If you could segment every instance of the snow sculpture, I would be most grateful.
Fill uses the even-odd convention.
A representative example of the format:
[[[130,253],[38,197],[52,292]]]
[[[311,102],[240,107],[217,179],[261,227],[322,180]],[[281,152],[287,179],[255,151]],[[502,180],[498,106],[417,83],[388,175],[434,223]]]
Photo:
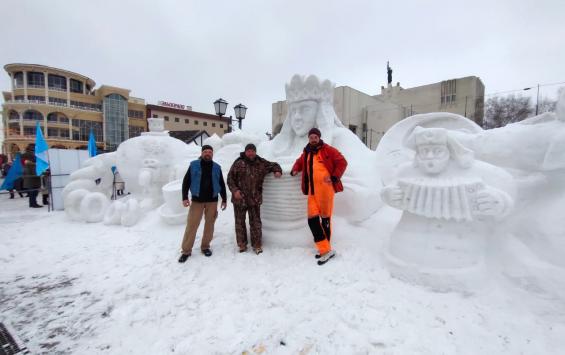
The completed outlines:
[[[356,135],[342,125],[333,108],[333,96],[334,84],[327,80],[320,81],[314,74],[306,77],[295,74],[286,86],[286,96],[289,109],[280,133],[271,141],[261,144],[258,150],[259,154],[270,160],[278,162],[286,173],[290,172],[293,163],[299,156],[308,141],[307,133],[313,126],[321,129],[323,141],[338,148],[348,161],[348,168],[342,180],[345,188],[345,192],[335,195],[335,214],[354,222],[363,220],[375,212],[382,204],[378,196],[380,185],[376,166],[367,163],[374,160],[374,153],[366,147]],[[276,180],[271,176],[266,177],[264,185],[264,202],[262,208],[263,225],[265,230],[284,230],[306,228],[306,197],[301,193],[299,176],[291,177],[285,173],[282,178]]]
[[[464,132],[457,132],[457,137],[464,145],[473,150],[480,159],[505,168],[515,176],[519,190],[519,197],[516,203],[516,212],[509,218],[510,233],[533,252],[534,257],[560,268],[565,268],[565,227],[563,209],[565,202],[565,89],[561,89],[555,113],[545,113],[502,127],[471,134]],[[515,257],[517,263],[523,263],[519,257]],[[531,266],[537,262],[530,262]]]
[[[502,218],[508,215],[513,205],[512,177],[501,169],[491,165],[474,159],[473,152],[462,145],[454,138],[452,133],[443,128],[424,128],[417,125],[405,143],[406,147],[415,152],[413,161],[401,165],[391,183],[384,187],[381,192],[382,200],[389,205],[404,211],[396,228],[392,233],[386,253],[395,275],[415,281],[430,283],[435,287],[445,287],[447,284],[438,284],[437,281],[458,282],[463,280],[447,280],[444,274],[454,271],[469,270],[482,266],[485,247],[485,238],[495,218]],[[435,279],[425,279],[434,273],[443,275]]]
[[[113,174],[110,168],[115,164],[115,153],[106,153],[89,159],[85,162],[84,167],[72,173],[70,177],[70,181],[65,187],[62,194],[66,213],[72,220],[88,222],[101,222],[104,214],[99,212],[104,210],[109,204],[112,191]]]
[[[163,221],[169,224],[181,224],[186,223],[188,210],[182,206],[182,180],[175,180],[163,186],[162,190],[165,203],[159,208],[158,212]]]
[[[71,219],[76,221],[99,222],[103,220],[105,224],[120,224],[126,226],[134,225],[144,213],[157,207],[163,203],[161,188],[170,181],[178,178],[179,172],[186,163],[187,158],[190,154],[186,144],[179,140],[171,137],[163,130],[164,126],[163,119],[148,118],[150,132],[144,132],[141,136],[129,139],[120,144],[116,152],[102,154],[88,160],[85,167],[78,170],[71,175],[71,182],[65,188],[63,193],[66,212]],[[127,190],[132,194],[119,201],[115,201],[111,205],[109,198],[112,193],[113,174],[111,167],[116,166],[125,183]]]

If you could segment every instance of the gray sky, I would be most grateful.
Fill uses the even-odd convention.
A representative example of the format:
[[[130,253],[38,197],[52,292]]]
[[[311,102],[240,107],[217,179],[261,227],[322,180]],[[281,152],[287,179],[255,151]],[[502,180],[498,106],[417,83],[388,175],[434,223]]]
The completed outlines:
[[[511,90],[546,83],[565,82],[565,24],[565,1],[533,0],[414,1],[307,0],[176,1],[64,0],[0,0],[2,10],[0,60],[1,65],[14,62],[35,63],[67,69],[90,77],[98,83],[129,88],[133,96],[145,98],[148,104],[162,100],[191,105],[195,111],[213,113],[213,101],[221,96],[230,103],[229,113],[233,115],[233,106],[240,102],[249,107],[244,129],[263,134],[271,126],[271,103],[285,98],[284,85],[294,73],[313,74],[332,80],[338,85],[347,85],[372,95],[380,93],[380,86],[386,84],[386,61],[390,60],[394,72],[392,81],[406,88],[469,75],[479,76],[485,84],[487,93]],[[1,90],[10,90],[9,78],[5,73],[0,78]],[[540,93],[550,95],[556,87],[546,87]]]

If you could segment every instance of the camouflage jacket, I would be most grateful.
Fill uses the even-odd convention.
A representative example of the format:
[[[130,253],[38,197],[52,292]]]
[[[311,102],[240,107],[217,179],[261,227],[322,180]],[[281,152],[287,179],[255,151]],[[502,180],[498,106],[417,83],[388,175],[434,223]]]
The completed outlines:
[[[265,176],[269,173],[282,172],[280,165],[276,163],[268,161],[258,156],[252,161],[247,158],[244,153],[241,153],[239,158],[235,160],[228,173],[227,182],[229,188],[232,193],[232,197],[231,201],[237,206],[256,206],[262,204],[262,200],[263,184]],[[245,197],[240,200],[236,200],[233,195],[236,191],[240,191]]]

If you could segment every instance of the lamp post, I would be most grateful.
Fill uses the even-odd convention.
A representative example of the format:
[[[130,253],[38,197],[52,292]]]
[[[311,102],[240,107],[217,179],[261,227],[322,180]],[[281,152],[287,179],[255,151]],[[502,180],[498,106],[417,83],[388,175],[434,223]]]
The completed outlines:
[[[247,108],[246,106],[240,103],[234,107],[234,110],[236,118],[238,120],[238,124],[240,131],[242,127],[242,120],[245,119]]]
[[[214,106],[216,114],[217,115],[221,118],[225,115],[227,109],[228,103],[227,101],[221,98],[219,98],[214,102]],[[231,120],[232,122],[231,116],[230,116],[228,124],[228,131],[231,132]]]
[[[241,130],[242,126],[242,120],[245,119],[247,109],[248,108],[244,105],[240,103],[234,107],[235,115],[238,122],[239,129]],[[215,112],[220,118],[224,116],[227,110],[228,102],[221,98],[219,98],[214,102]],[[228,122],[229,127],[228,131],[231,132],[232,124],[233,120],[231,115],[229,118],[229,124]]]
[[[539,101],[539,83],[537,86],[536,104],[536,111],[535,113],[536,117],[538,115]],[[522,89],[525,91],[532,89],[534,87],[529,87]]]

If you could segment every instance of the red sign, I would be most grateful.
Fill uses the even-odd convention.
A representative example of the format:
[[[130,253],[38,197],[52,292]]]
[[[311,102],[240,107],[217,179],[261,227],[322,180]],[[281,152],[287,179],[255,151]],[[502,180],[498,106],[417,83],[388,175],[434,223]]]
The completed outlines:
[[[163,101],[159,101],[158,103],[161,107],[162,106],[179,109],[183,110],[185,109],[185,105]]]

